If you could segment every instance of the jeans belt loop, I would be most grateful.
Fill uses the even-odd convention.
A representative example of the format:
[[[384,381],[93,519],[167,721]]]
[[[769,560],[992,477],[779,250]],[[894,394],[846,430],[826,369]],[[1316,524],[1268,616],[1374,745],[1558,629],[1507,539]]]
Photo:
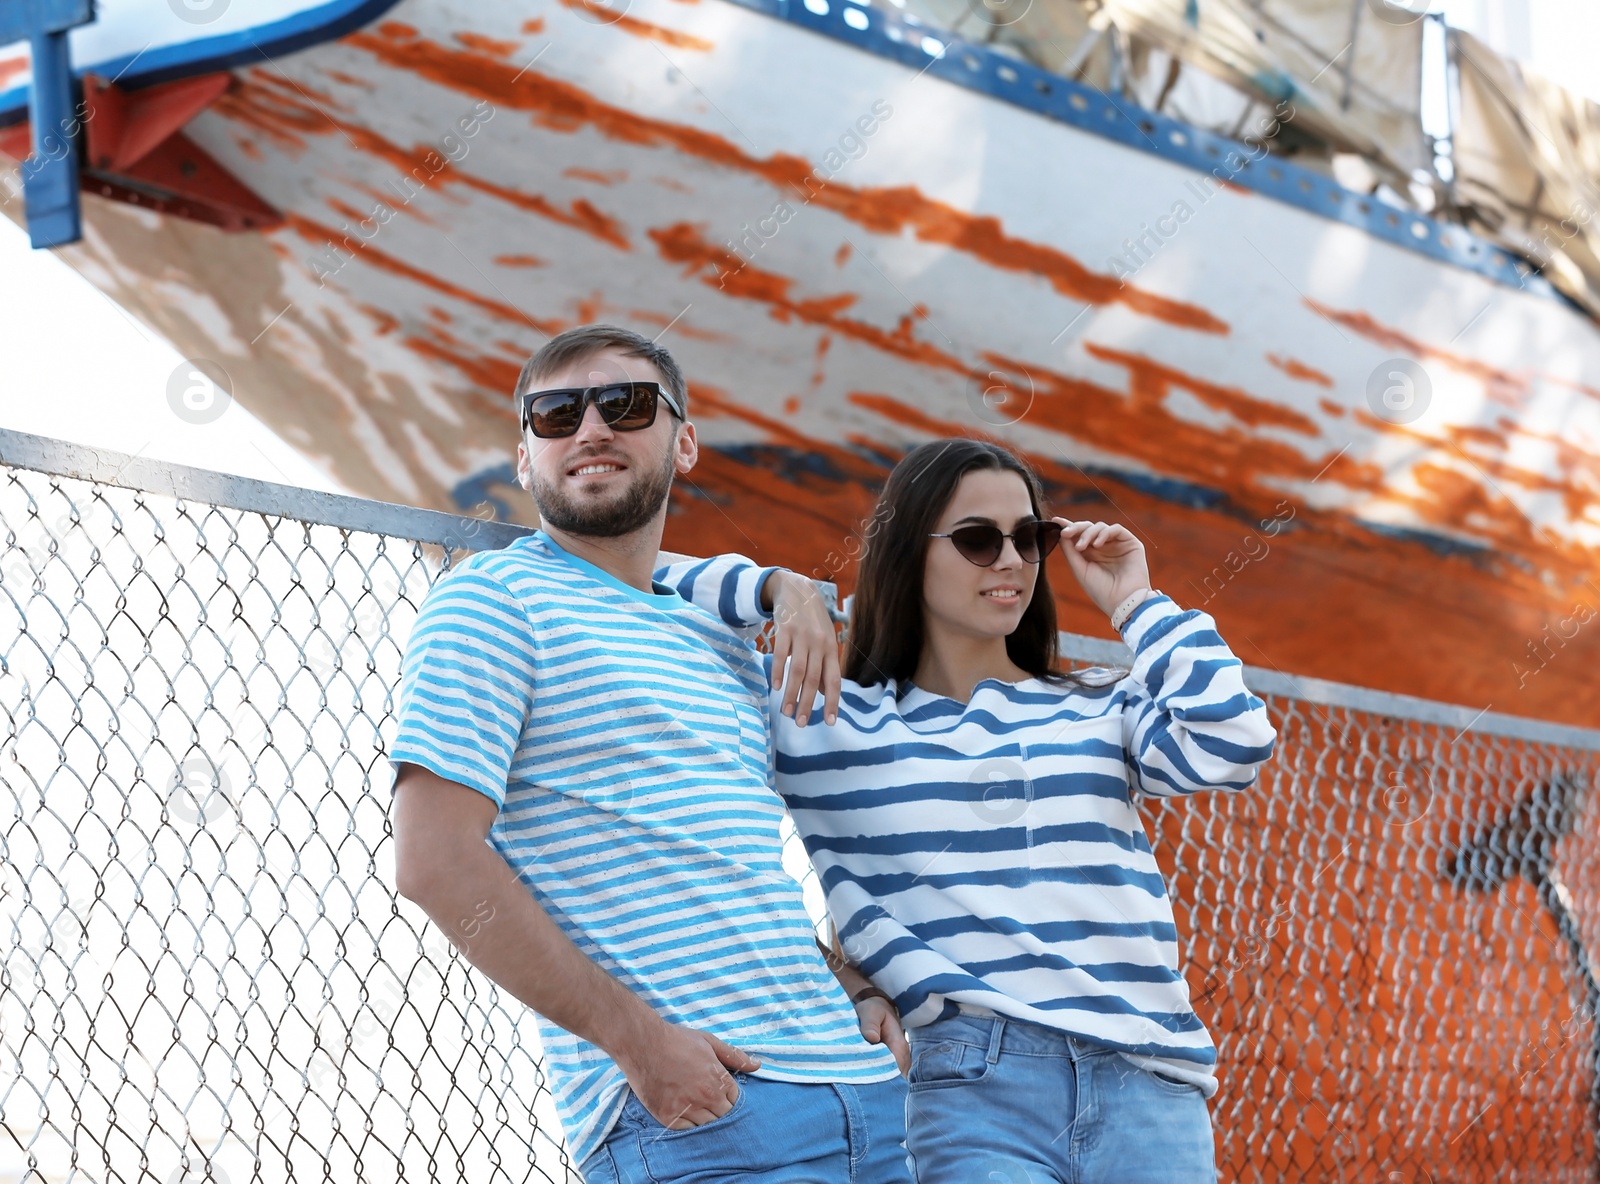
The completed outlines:
[[[1000,1057],[1003,1034],[1007,1021],[1004,1016],[996,1016],[993,1021],[990,1042],[986,1060],[991,1065],[997,1063]]]

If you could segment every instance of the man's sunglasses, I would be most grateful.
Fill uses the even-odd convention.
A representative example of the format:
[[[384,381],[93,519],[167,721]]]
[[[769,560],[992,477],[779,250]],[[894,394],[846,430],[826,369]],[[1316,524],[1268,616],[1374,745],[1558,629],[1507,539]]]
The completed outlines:
[[[1003,533],[996,525],[976,524],[959,527],[949,533],[930,534],[930,538],[948,538],[963,557],[978,566],[988,567],[997,562],[1003,552],[1005,539],[1012,540],[1021,559],[1030,564],[1038,564],[1057,547],[1063,527],[1054,521],[1030,520],[1017,525],[1011,534]]]
[[[672,394],[653,381],[627,381],[584,388],[567,388],[526,392],[521,398],[521,426],[540,438],[570,437],[577,432],[591,403],[597,407],[606,426],[619,431],[635,431],[647,428],[655,422],[658,402],[664,401],[670,411],[680,419],[685,418],[683,410]]]

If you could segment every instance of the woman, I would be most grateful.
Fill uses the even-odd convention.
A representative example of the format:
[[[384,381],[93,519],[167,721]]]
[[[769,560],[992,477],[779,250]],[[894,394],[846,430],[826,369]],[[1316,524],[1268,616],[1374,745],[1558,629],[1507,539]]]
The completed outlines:
[[[1178,964],[1173,910],[1131,795],[1246,789],[1273,748],[1275,732],[1209,617],[1151,590],[1142,544],[1122,526],[1042,518],[1040,485],[1030,470],[1002,447],[964,439],[920,446],[895,467],[874,515],[855,594],[836,726],[820,726],[821,710],[787,719],[772,700],[777,782],[818,872],[843,952],[897,1008],[910,1042],[908,1147],[919,1184],[1211,1181],[1216,1179],[1207,1098],[1216,1091],[1214,1044],[1193,1011]],[[1059,672],[1055,615],[1043,560],[1059,542],[1076,579],[1134,650],[1131,671]],[[746,560],[668,568],[664,580],[736,626],[756,624],[760,607],[724,595]]]

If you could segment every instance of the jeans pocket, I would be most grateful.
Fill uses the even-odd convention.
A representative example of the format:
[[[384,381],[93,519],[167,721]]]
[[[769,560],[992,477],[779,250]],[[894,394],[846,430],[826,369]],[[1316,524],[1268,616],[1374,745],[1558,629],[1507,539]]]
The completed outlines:
[[[1179,1096],[1204,1097],[1203,1092],[1198,1085],[1174,1078],[1153,1070],[1145,1070],[1159,1089]]]
[[[766,1148],[758,1130],[747,1130],[749,1082],[741,1080],[739,1094],[730,1111],[706,1123],[681,1130],[669,1130],[650,1116],[636,1098],[629,1099],[637,1122],[638,1145],[646,1170],[654,1181],[672,1181],[702,1173],[737,1176],[742,1173],[759,1171],[774,1166],[766,1162]]]
[[[985,1049],[958,1041],[935,1040],[912,1044],[912,1062],[908,1083],[909,1089],[914,1092],[928,1089],[943,1088],[980,1082],[989,1074],[993,1066],[988,1060]]]
[[[621,1184],[614,1160],[608,1148],[603,1143],[597,1150],[584,1160],[580,1168],[580,1174],[585,1184]]]

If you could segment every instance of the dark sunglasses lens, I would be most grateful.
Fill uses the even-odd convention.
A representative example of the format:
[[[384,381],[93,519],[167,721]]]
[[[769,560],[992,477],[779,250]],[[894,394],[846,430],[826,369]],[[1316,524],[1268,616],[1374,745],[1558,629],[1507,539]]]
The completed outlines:
[[[951,540],[961,555],[978,566],[991,566],[999,557],[1004,547],[1004,536],[997,526],[987,525],[971,525],[958,528],[951,532]]]
[[[653,423],[655,415],[655,393],[653,388],[645,384],[627,383],[607,387],[597,393],[595,400],[606,423],[615,429],[627,431],[643,429]]]
[[[1026,562],[1036,564],[1053,551],[1058,544],[1062,528],[1054,522],[1034,521],[1019,525],[1014,532],[1013,538],[1020,557]]]
[[[582,395],[577,392],[555,392],[538,395],[529,402],[528,421],[535,435],[542,438],[557,438],[574,434],[581,421]]]
[[[620,383],[601,388],[594,392],[592,401],[596,404],[605,423],[612,428],[627,431],[644,429],[654,423],[656,407],[656,389],[651,383]],[[582,390],[548,392],[536,395],[529,401],[527,419],[535,435],[542,438],[560,438],[574,435],[579,429],[587,404]]]

